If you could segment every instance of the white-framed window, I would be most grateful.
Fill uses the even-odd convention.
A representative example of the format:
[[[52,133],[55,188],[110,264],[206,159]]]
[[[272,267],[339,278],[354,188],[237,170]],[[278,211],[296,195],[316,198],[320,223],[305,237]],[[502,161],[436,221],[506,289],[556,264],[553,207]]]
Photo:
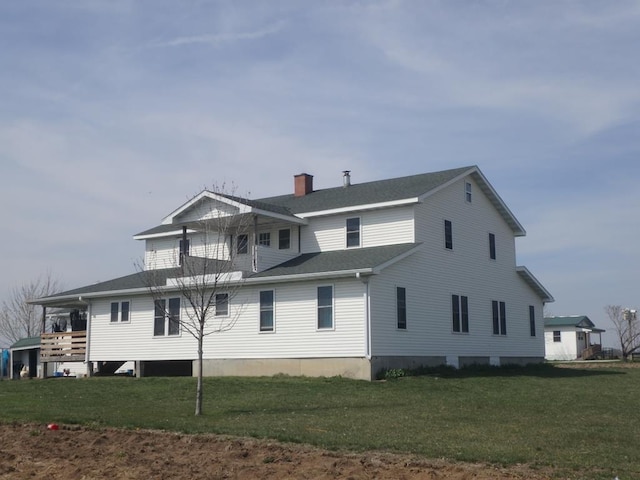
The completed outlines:
[[[471,203],[472,201],[472,184],[469,182],[465,182],[465,198],[466,202]]]
[[[270,247],[270,232],[260,232],[258,235],[258,244],[262,246],[269,247]]]
[[[506,306],[505,302],[501,301],[492,301],[493,332],[494,335],[500,335],[504,336],[507,334],[506,313]]]
[[[453,249],[453,239],[452,222],[449,220],[444,220],[444,228],[445,244],[445,248],[451,250]]]
[[[237,254],[247,254],[248,252],[248,235],[246,234],[239,234],[237,240]]]
[[[361,241],[360,242],[361,227],[360,229],[361,219],[358,217],[351,218],[346,218],[346,247],[349,248],[356,247],[360,247]]]
[[[317,329],[321,330],[324,329],[333,329],[334,325],[333,312],[334,308],[333,303],[333,286],[321,286],[317,287]]]
[[[407,329],[407,314],[406,293],[406,289],[403,287],[396,287],[396,300],[397,322],[397,328],[405,330]]]
[[[281,250],[290,249],[291,245],[291,233],[290,229],[281,229],[278,233],[278,248]]]
[[[468,297],[454,294],[451,298],[452,300],[452,331],[458,333],[469,333],[469,320]]]
[[[220,293],[215,295],[215,316],[229,316],[229,297],[228,293]]]
[[[553,342],[561,342],[561,331],[559,330],[555,330],[557,331],[553,331]]]
[[[110,320],[112,323],[121,322],[130,322],[130,309],[131,303],[127,300],[128,301],[111,302],[111,311]]]
[[[274,290],[265,290],[259,292],[260,300],[260,309],[259,328],[261,332],[273,332],[275,328]]]
[[[158,299],[154,301],[154,336],[176,336],[180,334],[180,298],[169,298],[167,299]]]

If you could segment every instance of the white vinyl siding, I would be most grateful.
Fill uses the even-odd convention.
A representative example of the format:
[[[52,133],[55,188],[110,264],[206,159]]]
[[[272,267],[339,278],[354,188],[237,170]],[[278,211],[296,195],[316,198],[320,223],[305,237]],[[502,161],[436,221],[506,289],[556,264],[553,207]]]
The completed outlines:
[[[382,209],[362,212],[358,214],[360,221],[360,247],[370,247],[403,243],[409,243],[414,241],[413,206]],[[346,248],[346,231],[345,227],[347,218],[355,218],[355,214],[344,214],[334,216],[310,218],[310,225],[304,228],[301,248],[303,253],[311,252],[341,250]]]

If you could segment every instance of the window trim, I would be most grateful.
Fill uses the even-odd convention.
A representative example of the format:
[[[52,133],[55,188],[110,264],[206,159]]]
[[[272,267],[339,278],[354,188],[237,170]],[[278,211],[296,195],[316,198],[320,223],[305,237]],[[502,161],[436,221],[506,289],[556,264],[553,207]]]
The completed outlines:
[[[406,331],[407,329],[407,309],[406,288],[404,287],[396,286],[396,329]]]
[[[444,243],[445,249],[449,250],[453,250],[453,232],[452,221],[444,218]]]
[[[110,302],[110,324],[114,324],[131,323],[131,300],[120,300],[118,301]],[[127,304],[127,320],[123,320],[123,304]],[[114,305],[117,305],[116,318],[114,321]]]
[[[493,335],[500,336],[507,336],[506,311],[506,304],[504,301],[500,301],[492,300],[492,308],[493,330]]]
[[[360,216],[355,217],[350,217],[345,219],[345,248],[360,248],[362,245],[362,221]],[[357,220],[358,224],[357,226],[357,230],[349,230],[349,221],[354,221],[352,220]],[[350,234],[357,234],[357,244],[350,245],[349,242]]]
[[[153,338],[157,338],[180,337],[182,332],[181,325],[182,302],[180,297],[164,297],[153,300],[154,311]],[[158,314],[158,305],[160,302],[162,306],[163,328],[163,334],[156,333],[157,320],[160,316]],[[174,308],[176,300],[178,303],[178,311],[177,309],[178,316],[177,321],[173,320],[171,311],[172,309],[171,303],[174,302]],[[177,327],[177,333],[171,333],[172,329],[172,322],[176,321]]]
[[[468,296],[465,295],[451,294],[452,329],[452,333],[457,334],[469,334],[469,317]]]
[[[258,329],[260,334],[266,333],[268,334],[275,333],[276,329],[276,310],[275,289],[269,289],[265,290],[260,290],[258,294],[258,308],[259,312],[258,319]],[[270,310],[271,314],[271,324],[272,322],[271,329],[263,328],[262,317],[262,313]],[[263,308],[262,298],[262,294],[262,293],[271,292],[271,308],[269,309]]]
[[[260,246],[267,247],[271,248],[271,233],[272,232],[269,231],[265,232],[259,232],[258,235],[258,245]]]
[[[290,250],[291,248],[291,231],[290,227],[285,229],[279,229],[278,232],[278,249],[281,250]],[[284,231],[288,232],[288,236],[286,240],[287,240],[288,243],[286,247],[283,247],[283,243],[282,232],[286,232]]]
[[[333,284],[328,285],[318,285],[316,288],[316,331],[331,331],[335,330],[335,289]],[[330,309],[331,317],[331,327],[320,327],[320,308],[326,309]],[[331,288],[331,305],[320,305],[320,288]]]
[[[216,293],[214,299],[215,304],[214,309],[214,316],[217,317],[228,317],[230,314],[229,294],[225,292],[223,293]],[[226,303],[226,312],[222,313],[218,313],[218,297],[223,297],[221,296],[226,296],[226,302],[223,302],[223,304]]]
[[[240,234],[237,236],[236,243],[236,254],[239,255],[244,255],[249,253],[249,235],[247,234]]]

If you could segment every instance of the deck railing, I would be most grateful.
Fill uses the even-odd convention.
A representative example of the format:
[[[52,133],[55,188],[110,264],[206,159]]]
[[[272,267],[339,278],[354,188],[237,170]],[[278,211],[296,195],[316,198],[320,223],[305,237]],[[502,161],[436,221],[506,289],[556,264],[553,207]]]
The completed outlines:
[[[49,362],[80,361],[84,361],[86,352],[86,341],[87,343],[86,331],[74,331],[68,332],[41,334],[41,340],[40,361],[44,363]]]
[[[580,359],[584,360],[588,360],[594,358],[601,353],[602,349],[601,345],[597,344],[595,344],[586,348],[582,351]]]

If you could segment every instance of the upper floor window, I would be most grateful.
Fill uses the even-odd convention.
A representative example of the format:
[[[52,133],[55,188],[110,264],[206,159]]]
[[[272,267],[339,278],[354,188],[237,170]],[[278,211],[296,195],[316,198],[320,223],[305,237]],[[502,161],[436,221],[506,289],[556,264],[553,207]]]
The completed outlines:
[[[491,233],[489,233],[489,249],[490,259],[495,260],[496,258],[496,247],[495,234]]]
[[[505,302],[492,301],[493,327],[493,335],[506,335],[506,306]]]
[[[186,239],[186,244],[184,239],[180,239],[179,244],[179,253],[182,255],[186,255],[187,257],[190,253],[190,239]]]
[[[180,331],[180,298],[170,298],[168,299],[159,299],[154,301],[154,336],[179,335]]]
[[[120,302],[111,302],[111,322],[129,322],[130,318],[130,301],[124,301]]]
[[[317,288],[317,329],[333,329],[333,286],[322,286]]]
[[[449,220],[444,220],[445,242],[445,248],[452,250],[453,248],[452,226],[452,222]]]
[[[291,233],[290,229],[280,229],[279,232],[278,238],[279,248],[281,250],[286,249],[290,249],[291,241]]]
[[[406,289],[403,287],[397,287],[396,290],[397,312],[397,329],[407,329],[407,319],[406,296]]]
[[[258,238],[258,243],[259,245],[269,247],[270,245],[270,232],[260,232]]]
[[[472,184],[469,182],[465,182],[465,198],[466,202],[471,203],[472,201]]]
[[[229,298],[228,293],[215,294],[215,316],[229,316]]]
[[[535,307],[533,306],[529,306],[529,314],[530,332],[530,336],[534,337],[535,336],[536,336],[535,313]]]
[[[360,220],[359,216],[354,218],[348,218],[346,221],[346,245],[349,249],[349,247],[360,247]]]
[[[237,244],[237,254],[247,254],[248,252],[248,235],[246,234],[240,234],[242,235],[238,235]]]
[[[469,323],[468,300],[468,296],[452,295],[452,328],[453,332],[464,333],[469,333]]]
[[[274,331],[274,290],[266,290],[264,291],[260,291],[260,331]]]
[[[557,330],[559,331],[553,331],[553,342],[561,342],[561,331]]]

